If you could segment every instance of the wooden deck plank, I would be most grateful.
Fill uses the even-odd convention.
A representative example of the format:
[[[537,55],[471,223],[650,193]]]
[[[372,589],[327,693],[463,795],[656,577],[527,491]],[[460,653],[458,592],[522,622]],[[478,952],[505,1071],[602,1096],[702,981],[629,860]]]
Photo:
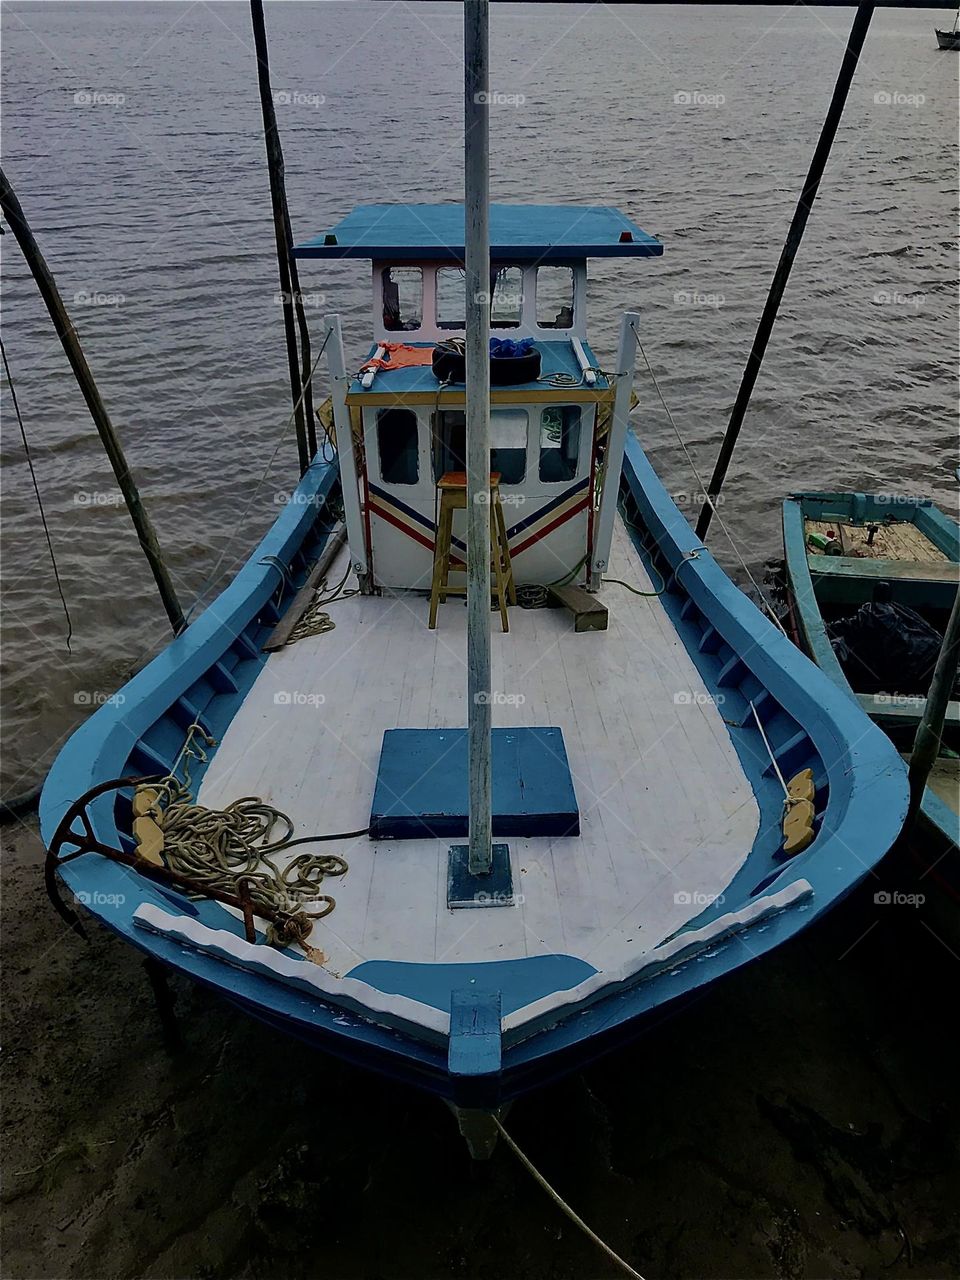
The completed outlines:
[[[428,962],[493,960],[554,952],[578,955],[600,968],[613,968],[661,940],[702,908],[702,903],[677,901],[679,895],[721,893],[751,846],[760,815],[723,723],[660,602],[609,585],[602,593],[611,613],[609,631],[577,634],[566,611],[512,609],[510,634],[493,629],[494,721],[497,726],[555,724],[562,726],[581,814],[580,838],[512,840],[515,889],[524,899],[517,907],[450,913],[445,904],[446,842],[434,840],[370,842],[366,837],[326,847],[346,855],[351,870],[329,885],[338,907],[316,930],[331,972],[344,973],[364,958]],[[201,788],[201,802],[220,805],[242,794],[261,794],[292,815],[298,835],[355,829],[367,824],[383,731],[395,727],[446,727],[466,725],[465,610],[454,601],[441,610],[437,631],[427,630],[427,599],[406,593],[403,597],[350,597],[330,606],[335,629],[272,653],[215,756]],[[623,529],[617,526],[610,572],[649,591],[649,580]],[[333,580],[347,568],[344,555],[331,570]],[[679,691],[691,694],[690,703],[675,701]]]

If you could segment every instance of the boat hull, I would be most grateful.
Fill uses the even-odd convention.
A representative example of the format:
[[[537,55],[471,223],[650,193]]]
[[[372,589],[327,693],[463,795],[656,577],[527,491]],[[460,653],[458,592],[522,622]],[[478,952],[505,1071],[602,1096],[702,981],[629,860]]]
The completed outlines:
[[[491,1109],[616,1047],[711,983],[797,934],[853,888],[895,841],[907,809],[905,767],[884,735],[734,587],[670,499],[635,439],[628,441],[620,496],[624,521],[643,562],[664,579],[663,608],[711,696],[722,702],[729,734],[760,811],[759,834],[722,897],[688,922],[658,955],[656,948],[630,973],[600,975],[548,1013],[503,1023],[496,1066],[473,1073],[453,1070],[447,1034],[423,1034],[395,1018],[331,995],[307,995],[302,988],[190,944],[191,927],[227,937],[224,911],[215,902],[194,902],[142,880],[111,860],[89,852],[61,868],[61,876],[91,914],[155,960],[217,992],[254,1017],[325,1051],[436,1093],[460,1107]],[[48,843],[71,802],[107,778],[163,772],[174,764],[189,724],[199,721],[214,738],[221,738],[264,665],[263,643],[329,538],[339,481],[335,465],[314,464],[251,559],[209,610],[124,688],[123,698],[101,708],[75,732],[54,764],[41,797],[41,829]],[[788,774],[810,767],[817,783],[817,837],[808,850],[788,862],[780,857],[782,796],[776,769]],[[90,808],[91,824],[102,843],[129,850],[129,796],[102,795]],[[182,937],[146,930],[133,917],[147,907],[185,921]],[[775,768],[754,718],[762,713]],[[198,786],[207,764],[199,761],[191,781]],[[761,918],[746,947],[741,932]]]

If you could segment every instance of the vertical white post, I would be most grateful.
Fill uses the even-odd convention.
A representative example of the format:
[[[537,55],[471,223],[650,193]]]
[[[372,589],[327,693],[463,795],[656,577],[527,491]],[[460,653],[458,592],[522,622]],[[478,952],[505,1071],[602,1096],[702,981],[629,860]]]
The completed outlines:
[[[331,395],[347,537],[352,565],[364,588],[368,571],[368,561],[360,503],[356,461],[346,397],[348,388],[340,316],[332,315],[325,318],[324,339],[327,345],[328,361],[332,384]]]
[[[468,832],[468,871],[473,875],[489,873],[492,865],[491,764],[492,752],[490,530],[490,485],[489,413],[490,405],[489,330],[490,251],[489,246],[489,0],[464,0],[465,243],[466,316],[467,577],[468,745],[469,801]]]
[[[605,454],[603,487],[596,524],[590,571],[590,590],[599,590],[603,572],[608,568],[626,438],[633,382],[637,340],[634,326],[639,324],[639,314],[627,312],[623,315],[620,330],[614,405]]]

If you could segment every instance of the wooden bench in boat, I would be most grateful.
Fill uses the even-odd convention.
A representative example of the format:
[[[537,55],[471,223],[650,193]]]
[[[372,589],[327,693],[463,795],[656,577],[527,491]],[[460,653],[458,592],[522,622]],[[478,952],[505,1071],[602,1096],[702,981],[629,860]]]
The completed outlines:
[[[877,584],[887,581],[891,586],[894,599],[909,606],[928,605],[949,609],[960,580],[960,564],[945,560],[941,562],[897,561],[837,556],[808,556],[809,568],[818,600],[822,603],[834,602],[858,604],[873,599]]]

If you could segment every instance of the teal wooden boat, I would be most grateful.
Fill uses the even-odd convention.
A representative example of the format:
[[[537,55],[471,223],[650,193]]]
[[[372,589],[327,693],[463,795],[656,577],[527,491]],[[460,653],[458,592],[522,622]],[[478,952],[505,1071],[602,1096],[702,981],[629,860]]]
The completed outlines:
[[[790,626],[796,643],[882,727],[903,755],[908,755],[922,713],[935,650],[935,637],[923,648],[924,625],[941,634],[958,588],[960,568],[960,527],[927,499],[885,494],[807,492],[792,495],[783,504],[783,529]],[[939,878],[957,891],[958,796],[960,781],[960,702],[955,697],[948,707],[940,755],[924,794],[921,835]],[[886,604],[902,612],[889,618],[898,622],[899,638],[884,633],[882,615]],[[917,643],[912,654],[902,645],[905,629]]]

